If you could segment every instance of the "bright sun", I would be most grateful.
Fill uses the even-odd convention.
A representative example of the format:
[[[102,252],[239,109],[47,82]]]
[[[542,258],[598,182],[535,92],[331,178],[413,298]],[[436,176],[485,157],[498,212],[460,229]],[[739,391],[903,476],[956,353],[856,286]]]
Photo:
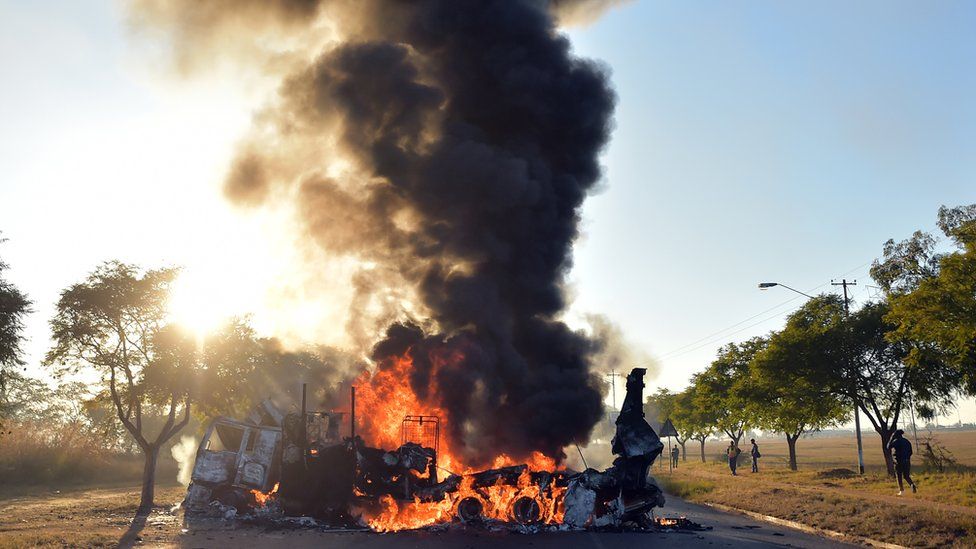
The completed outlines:
[[[200,338],[217,329],[226,319],[243,312],[238,310],[235,295],[238,289],[222,277],[205,271],[184,269],[173,284],[168,307],[171,315],[171,320],[191,331]]]
[[[272,237],[273,231],[267,228],[275,225],[263,216],[246,215],[233,211],[219,200],[208,206],[208,216],[191,229],[197,234],[172,261],[182,267],[171,288],[168,306],[170,321],[179,324],[201,338],[212,332],[232,317],[253,316],[259,318],[268,317],[269,291],[287,280],[288,259],[281,255],[291,249]]]

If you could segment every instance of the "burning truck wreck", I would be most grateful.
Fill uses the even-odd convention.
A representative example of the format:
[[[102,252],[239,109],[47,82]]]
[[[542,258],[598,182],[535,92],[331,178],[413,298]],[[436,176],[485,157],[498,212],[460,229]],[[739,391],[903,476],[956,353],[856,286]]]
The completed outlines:
[[[349,437],[339,434],[344,412],[307,411],[304,393],[301,412],[282,415],[270,401],[263,401],[244,422],[219,417],[209,427],[198,450],[184,506],[188,515],[204,515],[215,509],[233,508],[242,515],[274,505],[274,512],[286,517],[310,517],[329,527],[368,527],[375,531],[404,530],[454,522],[475,525],[504,523],[518,525],[549,525],[567,529],[596,528],[626,528],[643,529],[655,527],[653,508],[664,506],[664,495],[647,472],[664,447],[644,416],[641,403],[645,369],[635,367],[627,377],[627,392],[612,441],[613,465],[602,471],[589,468],[581,472],[556,468],[544,468],[545,460],[456,473],[438,465],[441,421],[437,416],[409,415],[401,418],[401,446],[392,450],[369,447],[356,432],[355,387],[351,395]]]

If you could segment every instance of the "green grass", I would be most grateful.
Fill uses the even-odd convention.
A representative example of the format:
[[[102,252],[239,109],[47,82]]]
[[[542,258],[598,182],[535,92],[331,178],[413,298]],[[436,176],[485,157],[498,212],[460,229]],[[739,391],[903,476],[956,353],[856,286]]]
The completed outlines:
[[[659,484],[667,493],[672,494],[683,499],[693,499],[707,494],[715,489],[715,483],[708,481],[699,479],[687,478],[663,477],[655,477]]]

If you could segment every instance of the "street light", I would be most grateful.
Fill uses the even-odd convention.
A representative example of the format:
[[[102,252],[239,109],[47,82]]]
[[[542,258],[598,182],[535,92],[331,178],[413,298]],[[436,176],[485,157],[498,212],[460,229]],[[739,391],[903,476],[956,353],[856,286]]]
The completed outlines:
[[[854,410],[855,428],[857,445],[859,474],[864,474],[864,467],[862,441],[858,407],[856,404]],[[814,297],[781,283],[775,282],[762,282],[757,285],[760,290],[765,290],[777,286],[781,286],[811,299]],[[843,285],[844,289],[845,319],[849,316],[849,298],[847,292],[847,285],[851,284],[845,280],[841,283],[837,283],[834,285]]]
[[[765,290],[769,288],[777,286],[781,286],[801,295],[805,296],[813,300],[813,296],[800,291],[781,283],[775,282],[763,282],[758,284],[759,290]]]

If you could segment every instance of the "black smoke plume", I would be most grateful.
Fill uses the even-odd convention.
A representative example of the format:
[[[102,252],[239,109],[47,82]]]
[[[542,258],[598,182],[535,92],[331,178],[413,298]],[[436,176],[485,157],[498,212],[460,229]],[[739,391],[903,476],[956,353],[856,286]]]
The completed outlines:
[[[202,29],[182,32],[183,37],[236,25],[255,33],[264,25],[306,36],[320,24],[332,30],[318,52],[277,52],[287,70],[274,101],[259,115],[232,168],[225,187],[228,197],[244,205],[294,201],[310,237],[327,254],[357,258],[368,264],[355,284],[365,292],[380,286],[407,288],[416,308],[385,329],[371,351],[380,369],[390,365],[389,357],[411,352],[415,369],[409,382],[420,397],[435,386],[440,405],[451,413],[446,433],[472,464],[485,463],[502,451],[516,458],[537,450],[556,457],[567,444],[585,441],[602,414],[603,385],[590,366],[600,344],[559,320],[566,306],[562,285],[571,264],[571,247],[579,232],[579,208],[602,174],[597,156],[608,140],[615,97],[599,64],[572,56],[568,39],[556,29],[556,16],[600,9],[610,2],[592,1],[497,0],[215,1],[163,2],[144,0],[145,13],[168,13],[173,21],[190,20]],[[450,368],[432,368],[432,359],[446,354],[463,357]]]

